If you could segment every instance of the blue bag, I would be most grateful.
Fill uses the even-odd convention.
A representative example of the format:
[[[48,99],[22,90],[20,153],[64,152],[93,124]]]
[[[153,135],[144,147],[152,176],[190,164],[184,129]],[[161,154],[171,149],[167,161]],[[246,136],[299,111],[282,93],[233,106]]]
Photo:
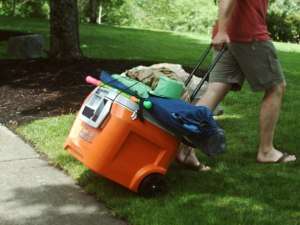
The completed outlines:
[[[199,148],[205,154],[210,156],[218,154],[224,151],[226,146],[225,141],[225,135],[224,130],[220,129],[217,125],[212,115],[211,110],[206,107],[202,106],[194,106],[182,100],[178,99],[170,99],[154,97],[150,97],[146,99],[153,103],[153,107],[149,110],[152,116],[157,120],[165,127],[182,136],[187,141],[194,146]]]

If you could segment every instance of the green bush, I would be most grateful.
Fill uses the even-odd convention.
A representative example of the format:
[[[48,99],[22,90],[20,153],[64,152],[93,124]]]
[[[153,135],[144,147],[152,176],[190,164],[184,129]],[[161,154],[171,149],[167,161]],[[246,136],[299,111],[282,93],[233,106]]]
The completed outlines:
[[[299,32],[300,28],[300,16],[295,14],[291,15],[287,15],[283,13],[270,12],[268,15],[267,20],[269,31],[272,37],[275,41],[290,42],[296,43],[300,43],[300,36]]]

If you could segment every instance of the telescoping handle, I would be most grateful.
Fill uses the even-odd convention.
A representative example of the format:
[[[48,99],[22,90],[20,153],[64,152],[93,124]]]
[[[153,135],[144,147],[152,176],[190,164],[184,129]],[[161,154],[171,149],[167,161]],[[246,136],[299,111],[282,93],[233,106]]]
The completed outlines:
[[[227,49],[227,45],[225,44],[224,44],[221,50],[209,68],[207,72],[206,72],[197,86],[190,97],[190,102],[192,102],[202,86],[212,70],[215,66],[223,54]],[[200,58],[195,67],[185,82],[185,86],[187,86],[190,81],[194,75],[194,74],[203,62],[209,53],[213,46],[211,43]]]

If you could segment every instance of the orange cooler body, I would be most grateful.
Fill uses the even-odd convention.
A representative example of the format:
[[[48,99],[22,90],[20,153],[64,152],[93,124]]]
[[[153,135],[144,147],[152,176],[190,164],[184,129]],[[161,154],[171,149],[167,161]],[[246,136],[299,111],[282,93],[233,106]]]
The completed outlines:
[[[93,171],[113,181],[122,185],[135,192],[139,192],[139,188],[140,184],[144,178],[151,174],[156,174],[165,175],[170,164],[176,156],[179,143],[179,139],[173,134],[163,128],[146,112],[144,116],[145,120],[141,121],[136,115],[138,109],[138,105],[127,98],[111,90],[103,88],[97,87],[87,98],[81,108],[67,138],[64,148],[72,155]]]

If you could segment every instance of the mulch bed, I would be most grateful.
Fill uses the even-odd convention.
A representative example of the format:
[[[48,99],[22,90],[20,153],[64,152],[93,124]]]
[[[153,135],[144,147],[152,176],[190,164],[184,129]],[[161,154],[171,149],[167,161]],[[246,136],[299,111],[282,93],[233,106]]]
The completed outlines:
[[[62,60],[38,59],[15,59],[11,60],[0,60],[1,75],[0,84],[0,123],[12,130],[16,129],[19,125],[27,123],[37,119],[76,112],[80,107],[85,97],[95,88],[85,83],[85,76],[88,74],[94,75],[96,78],[101,70],[105,70],[111,73],[121,73],[128,69],[141,65],[149,66],[158,62],[111,60],[85,59],[68,61]],[[22,35],[24,34],[10,31],[6,32],[2,30],[0,33],[0,41],[5,41],[11,36]]]

